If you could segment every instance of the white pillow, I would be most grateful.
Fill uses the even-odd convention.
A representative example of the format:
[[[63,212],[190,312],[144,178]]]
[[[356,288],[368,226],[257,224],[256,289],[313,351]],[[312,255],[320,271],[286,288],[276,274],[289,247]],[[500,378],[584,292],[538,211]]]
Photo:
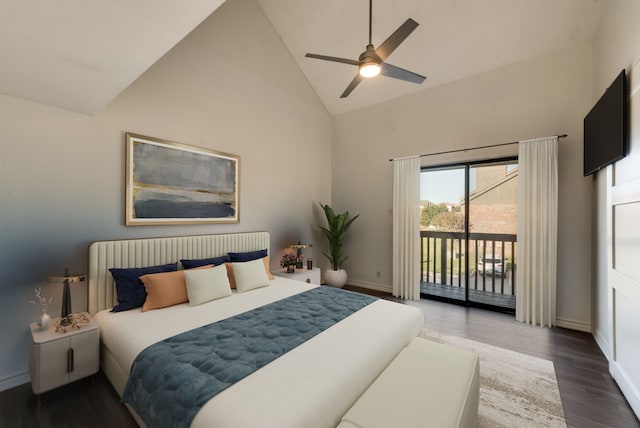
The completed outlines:
[[[265,266],[262,259],[245,262],[231,263],[235,279],[237,291],[240,293],[257,288],[264,287],[269,285],[269,279],[265,271]]]
[[[209,269],[199,269],[185,270],[184,274],[189,302],[189,306],[195,306],[213,300],[232,295],[225,265],[223,265],[213,267]]]

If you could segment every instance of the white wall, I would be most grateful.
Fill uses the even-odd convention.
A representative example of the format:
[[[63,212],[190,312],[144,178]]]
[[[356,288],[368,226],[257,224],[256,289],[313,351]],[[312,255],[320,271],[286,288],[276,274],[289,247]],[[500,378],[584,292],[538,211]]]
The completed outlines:
[[[334,117],[332,200],[335,208],[362,214],[353,226],[348,245],[349,259],[345,265],[352,283],[390,291],[392,271],[392,167],[389,158],[514,141],[565,133],[569,135],[559,143],[558,303],[557,310],[559,325],[589,331],[591,320],[590,262],[591,180],[582,175],[582,120],[589,108],[592,98],[592,49],[590,45],[560,51],[372,107]]]
[[[596,271],[594,290],[594,336],[609,360],[609,369],[636,414],[640,417],[640,336],[640,271],[638,264],[640,253],[638,218],[640,211],[640,30],[636,22],[640,14],[640,2],[632,0],[620,0],[610,3],[600,24],[595,44],[596,93],[593,102],[599,97],[622,69],[626,69],[630,95],[629,102],[630,111],[629,120],[630,144],[628,156],[598,174],[595,188],[598,220],[594,225],[594,233],[598,242],[594,256]]]
[[[28,325],[37,319],[38,309],[30,304],[34,287],[45,284],[46,275],[61,273],[66,266],[74,272],[86,272],[88,243],[95,240],[262,230],[271,231],[272,265],[277,266],[279,249],[298,240],[320,242],[315,227],[318,201],[330,202],[331,118],[254,0],[233,0],[227,2],[94,118],[11,98],[0,97],[0,257],[2,264],[0,271],[0,391],[28,381]],[[124,227],[124,132],[128,131],[235,154],[241,155],[241,188],[240,223],[235,225]],[[47,293],[57,296],[49,312],[54,316],[59,312],[61,287],[46,286]],[[83,290],[74,290],[73,310],[86,309]],[[321,259],[314,249],[305,250],[306,255]]]

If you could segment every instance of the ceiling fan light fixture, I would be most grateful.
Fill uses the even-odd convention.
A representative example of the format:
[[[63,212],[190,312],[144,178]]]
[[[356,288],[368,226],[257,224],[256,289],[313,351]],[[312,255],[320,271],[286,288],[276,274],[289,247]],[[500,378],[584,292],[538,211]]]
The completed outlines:
[[[373,62],[369,62],[371,63],[366,63],[361,65],[359,69],[359,73],[362,77],[367,78],[371,78],[376,76],[380,74],[381,68],[380,64]]]

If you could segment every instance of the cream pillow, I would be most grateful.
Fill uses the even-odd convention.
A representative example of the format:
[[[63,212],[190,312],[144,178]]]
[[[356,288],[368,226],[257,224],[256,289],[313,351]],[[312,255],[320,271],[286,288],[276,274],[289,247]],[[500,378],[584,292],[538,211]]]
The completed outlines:
[[[186,270],[184,273],[189,304],[191,306],[196,306],[209,301],[229,296],[232,294],[226,268],[224,264],[209,269],[201,270]]]
[[[269,279],[265,269],[265,265],[262,259],[258,259],[252,261],[235,263],[231,263],[237,291],[240,293],[257,288],[264,287],[269,285]]]
[[[236,289],[236,284],[234,275],[233,271],[232,262],[226,262],[225,264],[227,267],[227,274],[229,279],[230,285],[232,289]],[[269,256],[257,260],[262,260],[264,264],[265,273],[266,273],[269,280],[273,280],[275,278],[270,271],[270,267]],[[237,263],[247,263],[245,262],[234,262]]]

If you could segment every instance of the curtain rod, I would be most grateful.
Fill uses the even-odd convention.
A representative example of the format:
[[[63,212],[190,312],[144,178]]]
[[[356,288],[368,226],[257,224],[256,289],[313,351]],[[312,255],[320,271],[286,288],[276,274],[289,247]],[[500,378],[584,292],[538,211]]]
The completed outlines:
[[[516,141],[514,142],[502,143],[498,144],[488,145],[463,149],[459,149],[439,152],[432,153],[419,155],[418,157],[422,157],[438,155],[445,154],[460,152],[464,152],[472,150],[504,146],[511,145],[520,143]],[[567,134],[560,134],[562,135],[557,135],[558,139],[565,138],[567,137]],[[402,157],[400,158],[390,158],[389,161],[400,160],[408,157]]]

